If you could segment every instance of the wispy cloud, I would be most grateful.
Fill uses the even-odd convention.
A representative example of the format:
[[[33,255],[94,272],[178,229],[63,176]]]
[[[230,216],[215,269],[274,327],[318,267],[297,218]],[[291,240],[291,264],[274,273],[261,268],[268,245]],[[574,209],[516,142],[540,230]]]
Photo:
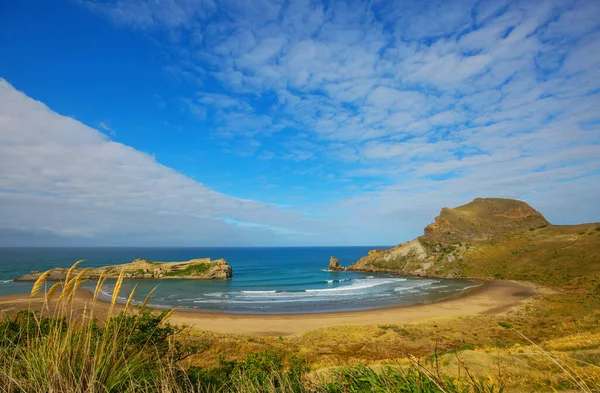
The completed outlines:
[[[336,232],[328,234],[328,241],[364,243],[401,241],[415,234],[444,205],[463,203],[476,196],[522,197],[544,211],[553,221],[570,222],[600,219],[600,207],[591,196],[600,194],[600,18],[600,2],[592,0],[514,1],[479,1],[335,2],[262,0],[250,1],[167,0],[158,2],[139,0],[78,0],[84,7],[152,38],[170,54],[166,72],[194,81],[191,90],[170,99],[184,105],[198,120],[209,124],[214,137],[222,141],[224,151],[268,160],[274,165],[298,164],[290,171],[329,184],[328,196],[303,208],[324,218]],[[258,226],[235,225],[238,229],[257,230],[280,227],[307,234],[316,232],[299,214],[248,201],[240,201],[217,194],[163,167],[160,175],[143,173],[138,176],[154,179],[129,206],[160,206],[183,217],[230,217],[237,222],[262,223]],[[45,183],[36,190],[72,187],[66,162],[58,171],[64,178],[37,175]],[[121,165],[114,152],[129,149],[107,140],[97,144]],[[139,165],[122,164],[129,170],[162,167],[147,156]],[[28,160],[33,161],[40,143],[33,133],[21,145],[32,144]],[[137,191],[126,188],[124,184],[110,187],[122,199]],[[182,194],[151,195],[149,189],[181,190]],[[11,181],[33,175],[19,172],[22,165],[11,169]],[[63,163],[66,154],[50,157]],[[46,170],[39,161],[28,166]],[[99,178],[91,167],[89,178]]]

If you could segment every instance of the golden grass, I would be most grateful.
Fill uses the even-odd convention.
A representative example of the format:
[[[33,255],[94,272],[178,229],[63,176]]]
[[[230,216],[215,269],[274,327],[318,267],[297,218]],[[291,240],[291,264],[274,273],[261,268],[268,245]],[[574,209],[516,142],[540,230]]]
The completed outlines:
[[[540,392],[574,388],[584,392],[600,392],[600,296],[579,287],[537,295],[531,302],[504,316],[479,316],[442,319],[403,325],[363,325],[329,326],[291,337],[261,337],[237,334],[222,334],[188,329],[182,340],[208,341],[212,346],[208,351],[192,356],[183,365],[216,366],[218,355],[229,359],[243,359],[247,354],[268,349],[289,354],[304,355],[313,370],[334,368],[344,365],[395,363],[407,368],[417,362],[430,366],[432,359],[436,359],[441,373],[463,379],[468,377],[467,370],[474,376],[496,384],[501,382],[515,391],[519,390]],[[60,289],[64,290],[58,302],[54,302],[54,315],[73,315],[68,303],[83,280],[79,274],[67,282],[54,284],[45,294],[45,305],[49,312],[50,299]],[[93,344],[88,342],[91,357],[97,360],[109,355],[114,357],[118,351],[114,343],[105,343],[98,347],[100,351],[92,353]],[[105,280],[100,278],[96,286],[92,303],[84,313],[88,321],[94,317],[94,303]],[[112,294],[109,316],[112,314],[122,282],[121,274]],[[508,322],[523,334],[499,326],[498,322]],[[64,355],[69,343],[61,342],[57,352]],[[133,293],[129,293],[126,309],[131,307]],[[40,277],[36,294],[43,286],[45,278]],[[144,305],[148,304],[155,287],[144,301]],[[162,319],[168,320],[170,313]]]
[[[42,274],[35,282],[30,293],[31,296],[35,296],[40,290],[42,286],[46,281],[48,277],[50,272],[48,271]]]
[[[124,270],[122,269],[115,284],[112,295],[110,306],[108,313],[108,317],[112,316],[112,313],[117,300],[122,285],[124,274]]]
[[[146,307],[148,303],[153,295],[155,291],[158,287],[159,286],[155,286],[149,293],[146,297],[142,305],[142,307]]]
[[[180,367],[166,359],[150,358],[153,343],[148,343],[148,347],[140,347],[139,352],[124,353],[129,337],[119,333],[124,328],[119,319],[104,322],[103,328],[95,325],[94,308],[86,305],[82,317],[75,312],[72,300],[74,294],[85,281],[81,272],[76,276],[71,275],[80,261],[70,268],[65,281],[53,284],[45,294],[42,310],[50,314],[47,320],[33,313],[15,316],[22,329],[17,336],[0,337],[0,392],[65,392],[84,393],[107,392],[182,392],[186,387],[184,382],[176,381],[176,371]],[[35,283],[30,296],[38,294],[49,275],[46,271]],[[99,293],[104,280],[99,280],[92,303]],[[51,303],[51,297],[61,288],[61,297]],[[115,288],[115,294],[120,290],[121,280]],[[112,297],[111,307],[116,304],[116,296]]]
[[[575,334],[556,339],[549,340],[544,343],[544,348],[553,351],[569,351],[593,349],[600,349],[600,332],[595,333],[591,332],[585,332],[583,333]]]

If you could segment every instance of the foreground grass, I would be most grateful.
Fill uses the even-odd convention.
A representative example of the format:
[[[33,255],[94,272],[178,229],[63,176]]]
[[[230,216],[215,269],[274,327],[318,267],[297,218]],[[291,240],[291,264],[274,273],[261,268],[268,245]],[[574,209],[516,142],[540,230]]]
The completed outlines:
[[[168,322],[171,311],[156,313],[144,307],[131,307],[132,292],[123,312],[117,315],[111,313],[124,277],[117,280],[109,314],[101,323],[94,314],[94,300],[83,310],[74,310],[73,295],[83,282],[80,275],[73,277],[69,273],[65,282],[56,284],[43,294],[45,300],[42,314],[26,310],[0,320],[0,392],[7,392],[281,392],[311,393],[340,392],[437,392],[459,393],[571,391],[600,392],[600,315],[598,298],[577,292],[551,294],[502,319],[486,316],[449,319],[410,325],[381,325],[333,326],[286,338],[259,337],[191,331]],[[34,285],[32,296],[40,291],[44,283],[43,276]],[[105,281],[100,278],[96,288],[96,296]]]
[[[344,367],[320,376],[308,376],[309,369],[304,358],[270,350],[247,355],[242,361],[230,361],[220,358],[217,367],[183,367],[181,361],[189,354],[202,351],[202,346],[186,344],[175,340],[178,329],[165,322],[166,312],[156,315],[142,308],[136,312],[122,313],[109,319],[100,327],[94,319],[86,321],[72,321],[64,317],[44,318],[25,310],[0,324],[0,386],[3,392],[255,392],[383,392],[387,391],[414,392],[484,393],[502,391],[501,387],[479,378],[465,383],[456,378],[435,373],[415,361],[407,367],[385,367],[378,372],[366,366]]]

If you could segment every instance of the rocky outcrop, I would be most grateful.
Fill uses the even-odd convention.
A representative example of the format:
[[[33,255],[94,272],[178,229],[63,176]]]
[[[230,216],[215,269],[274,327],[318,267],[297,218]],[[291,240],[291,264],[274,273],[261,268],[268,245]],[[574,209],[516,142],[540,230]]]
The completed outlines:
[[[477,198],[468,204],[454,208],[442,208],[440,215],[436,217],[433,223],[428,225],[424,230],[424,237],[431,242],[450,242],[488,240],[506,234],[549,225],[548,221],[538,212],[526,203],[517,200],[496,198]]]
[[[422,243],[417,239],[414,240],[390,249],[376,250],[369,251],[368,255],[362,258],[357,262],[347,267],[347,270],[356,271],[381,272],[399,272],[403,273],[412,272],[416,272],[423,269],[423,264],[427,262],[429,255]]]
[[[330,271],[343,271],[346,269],[339,265],[339,260],[335,256],[331,256],[330,259],[330,261],[328,269]]]
[[[232,277],[232,268],[224,259],[212,260],[209,258],[200,258],[182,262],[156,262],[143,259],[137,259],[127,264],[106,266],[97,268],[75,269],[72,273],[73,277],[82,272],[82,279],[94,280],[103,277],[116,279],[123,270],[125,279],[226,279]],[[60,281],[65,279],[69,268],[56,268],[49,271],[48,281]],[[33,271],[25,275],[14,279],[14,281],[35,281],[44,273],[39,271]]]
[[[213,279],[227,279],[232,277],[232,267],[227,263],[225,259],[219,259],[211,262],[212,265],[211,268],[204,278]],[[193,278],[195,277],[190,277]]]
[[[368,255],[351,265],[345,270],[356,271],[383,272],[422,276],[465,277],[465,258],[481,244],[496,239],[525,232],[532,229],[545,227],[550,224],[542,215],[527,204],[517,200],[494,198],[478,198],[467,204],[454,208],[443,208],[435,220],[424,229],[424,235],[418,238],[390,249],[368,251]]]

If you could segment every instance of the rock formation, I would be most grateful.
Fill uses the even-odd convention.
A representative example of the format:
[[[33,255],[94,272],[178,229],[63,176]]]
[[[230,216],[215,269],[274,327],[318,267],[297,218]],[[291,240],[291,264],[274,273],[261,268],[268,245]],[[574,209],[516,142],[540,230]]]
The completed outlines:
[[[329,265],[328,270],[333,271],[341,271],[346,270],[341,266],[339,264],[339,260],[335,256],[331,256]]]
[[[232,268],[224,259],[212,260],[209,258],[201,258],[182,262],[155,262],[144,259],[137,259],[132,262],[127,264],[107,266],[97,268],[75,269],[72,273],[73,277],[83,271],[82,279],[95,280],[102,276],[109,278],[116,279],[123,270],[125,279],[226,279],[232,277]],[[49,271],[48,281],[56,281],[65,280],[69,268],[55,268]],[[14,281],[35,281],[44,273],[36,270],[25,275],[14,279]]]
[[[453,209],[447,208],[442,208],[440,215],[435,217],[435,221],[424,229],[424,237],[433,242],[452,242],[470,240],[488,240],[503,234],[530,228],[537,228],[550,224],[543,216],[526,203],[517,200],[494,198],[477,198],[468,204]]]
[[[458,277],[465,276],[465,258],[473,250],[483,243],[521,233],[530,229],[546,227],[550,224],[542,215],[527,204],[517,200],[494,198],[478,198],[467,204],[454,208],[443,208],[435,220],[424,229],[424,235],[418,238],[390,249],[368,251],[368,255],[351,265],[346,270],[356,271],[385,272],[421,276],[433,276]]]

